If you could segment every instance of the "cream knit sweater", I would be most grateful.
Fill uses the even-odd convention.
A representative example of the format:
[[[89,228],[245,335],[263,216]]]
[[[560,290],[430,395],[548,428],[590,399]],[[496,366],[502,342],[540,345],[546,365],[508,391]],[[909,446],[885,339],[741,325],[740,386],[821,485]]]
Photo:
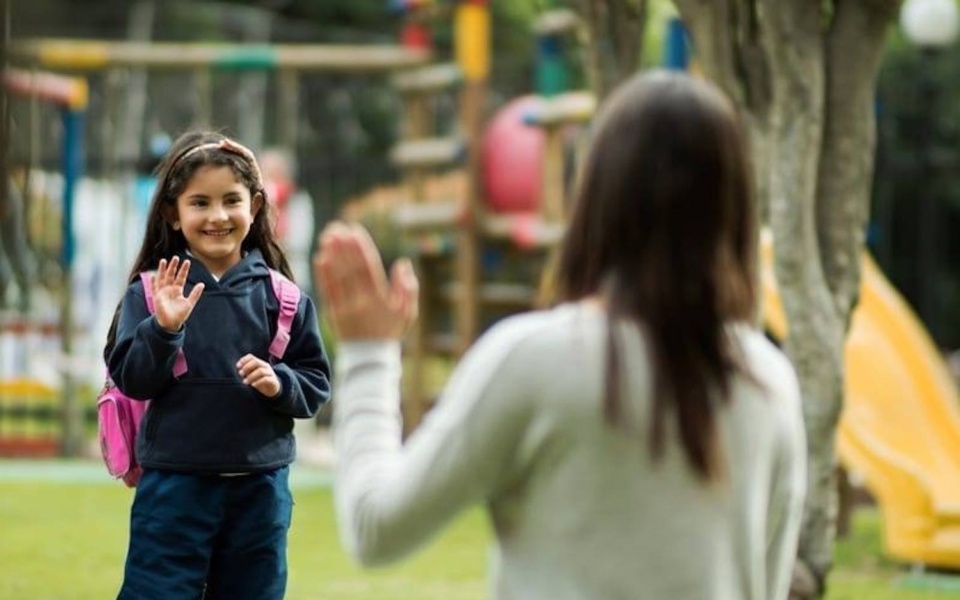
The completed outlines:
[[[775,600],[786,598],[799,530],[805,487],[805,448],[800,399],[794,371],[782,354],[759,332],[740,325],[730,328],[760,386],[744,377],[734,381],[732,404],[720,410],[718,421],[727,472],[722,483],[706,484],[689,470],[676,435],[669,435],[665,458],[654,464],[646,450],[652,373],[642,334],[636,327],[622,327],[628,428],[612,429],[602,419],[606,318],[599,308],[586,304],[566,304],[551,310],[510,318],[493,327],[462,359],[436,407],[402,446],[399,407],[400,348],[396,342],[352,342],[339,346],[335,398],[335,433],[338,456],[335,492],[342,542],[363,565],[388,563],[416,550],[463,509],[481,502],[489,511],[496,539],[491,596],[500,600]]]

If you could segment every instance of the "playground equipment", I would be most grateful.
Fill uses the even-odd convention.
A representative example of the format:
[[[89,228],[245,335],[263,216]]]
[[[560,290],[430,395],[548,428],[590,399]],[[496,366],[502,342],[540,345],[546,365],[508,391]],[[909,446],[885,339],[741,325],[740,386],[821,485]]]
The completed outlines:
[[[849,473],[861,477],[877,501],[883,520],[884,551],[897,560],[951,569],[960,568],[960,394],[943,358],[917,317],[866,252],[862,258],[862,281],[859,302],[854,312],[844,354],[846,375],[844,407],[838,430],[837,447],[840,460]],[[782,339],[789,333],[773,274],[772,242],[768,235],[763,242],[763,297],[766,325],[775,338]]]
[[[515,213],[536,211],[540,207],[542,191],[542,178],[545,138],[542,130],[528,126],[525,122],[525,116],[540,109],[541,98],[534,94],[513,99],[493,116],[485,129],[482,144],[482,180],[486,193],[486,204],[495,212]]]
[[[160,70],[173,76],[193,76],[193,85],[184,86],[196,95],[198,110],[193,123],[183,122],[178,129],[190,125],[216,127],[227,125],[214,112],[214,82],[211,72],[276,72],[278,77],[279,145],[295,149],[302,124],[299,119],[301,73],[379,75],[425,63],[430,59],[429,51],[389,45],[291,45],[196,43],[153,43],[121,41],[35,39],[10,41],[8,57],[11,63],[24,68],[24,72],[9,71],[7,87],[16,92],[28,84],[35,87],[48,79],[36,76],[37,69],[56,69],[89,76],[107,89],[96,96],[102,103],[103,120],[111,120],[118,112],[119,87],[125,79],[108,75],[129,68]],[[99,265],[96,280],[111,296],[97,299],[103,314],[77,315],[69,303],[78,296],[70,291],[72,259],[78,249],[73,246],[74,210],[67,199],[63,205],[63,268],[65,284],[59,291],[64,306],[60,312],[62,350],[58,367],[62,376],[58,414],[63,416],[61,439],[63,452],[68,455],[79,454],[83,436],[82,413],[75,380],[83,370],[79,369],[72,339],[78,332],[72,321],[83,322],[91,334],[104,334],[125,274],[123,265],[131,263],[133,247],[125,242],[139,235],[143,225],[126,212],[132,203],[121,203],[120,210],[126,215],[110,235],[122,240]],[[81,111],[73,110],[64,114],[66,156],[71,160],[63,168],[65,198],[71,198],[82,168],[83,143]],[[86,86],[83,94],[61,92],[59,86],[46,86],[53,91],[31,92],[46,98],[62,94],[67,105],[79,96],[86,102]],[[112,126],[96,129],[113,131],[115,136],[131,134],[122,127]],[[141,131],[137,131],[134,147],[139,147]],[[108,150],[104,153],[110,161],[118,158]],[[103,145],[110,148],[118,145],[114,139]],[[109,175],[118,175],[108,167],[103,170]],[[96,357],[96,350],[87,355]]]
[[[559,39],[576,25],[567,11],[548,13],[534,26],[540,42],[540,94],[516,99],[502,109],[484,126],[487,75],[489,71],[489,16],[486,1],[460,2],[454,9],[456,65],[436,65],[398,75],[393,81],[404,102],[403,138],[392,153],[393,162],[403,171],[408,197],[393,209],[393,217],[415,259],[421,290],[421,314],[409,343],[404,398],[405,430],[413,429],[430,405],[437,390],[428,381],[429,362],[436,358],[457,358],[474,340],[480,331],[506,315],[538,306],[538,283],[550,254],[563,233],[565,206],[566,127],[571,123],[583,123],[591,117],[595,103],[589,94],[564,92],[565,75],[558,51]],[[424,191],[426,178],[452,166],[466,169],[466,181],[461,198],[429,202]],[[429,108],[439,95],[457,92],[460,115],[449,134],[438,133]],[[428,36],[420,34],[408,37],[419,41]]]
[[[849,472],[862,478],[880,505],[886,553],[899,561],[960,569],[960,396],[945,364],[923,326],[866,252],[863,256],[862,288],[845,349],[846,372],[845,405],[837,434],[839,458]],[[549,251],[563,232],[563,178],[557,171],[562,126],[543,130],[539,143],[517,142],[538,159],[544,183],[536,200],[513,188],[490,203],[490,194],[499,195],[496,185],[484,187],[495,176],[488,174],[469,180],[474,197],[489,199],[476,205],[468,218],[462,203],[421,204],[415,199],[394,213],[411,240],[427,234],[445,240],[431,251],[418,254],[420,273],[425,275],[422,300],[426,310],[409,358],[415,379],[405,395],[405,403],[424,402],[405,411],[408,429],[430,404],[423,373],[425,356],[438,350],[424,341],[436,333],[436,317],[447,301],[456,307],[470,301],[463,292],[475,285],[477,306],[488,310],[494,303],[496,289],[501,293],[499,308],[506,308],[506,285],[496,285],[479,276],[472,284],[465,281],[470,272],[457,270],[452,254],[461,248],[454,233],[468,231],[474,238],[485,277],[490,269],[485,260],[488,250],[522,256],[531,265],[539,265],[525,247]],[[594,107],[588,95],[568,93],[540,94],[526,108],[527,124],[563,124],[588,120]],[[784,339],[788,330],[773,273],[772,243],[767,235],[763,241],[763,303],[766,326],[775,338]],[[681,29],[673,26],[669,36],[671,65],[682,69],[687,63]],[[510,311],[534,305],[529,288],[512,287]],[[486,133],[497,140],[502,115],[520,111],[509,105],[492,119]],[[436,143],[434,148],[447,148],[445,166],[456,162],[464,146]],[[467,337],[447,341],[444,347],[453,356]],[[529,245],[518,243],[524,226],[539,233],[529,236]],[[510,141],[506,139],[482,149],[485,155]],[[524,165],[532,165],[536,160],[524,155]],[[525,191],[530,183],[523,180],[517,187]],[[546,140],[553,134],[554,153]]]
[[[3,76],[4,87],[12,94],[57,106],[60,110],[63,129],[62,152],[61,258],[59,344],[60,356],[70,356],[74,346],[73,290],[72,267],[76,255],[73,231],[73,208],[77,187],[82,171],[83,119],[88,100],[88,88],[85,78],[65,77],[50,73],[8,69]],[[41,383],[0,373],[0,418],[5,430],[0,436],[0,450],[10,453],[27,452],[49,453],[59,446],[58,440],[50,434],[50,427],[34,428],[30,426],[31,417],[47,422],[62,420],[66,440],[79,438],[80,409],[76,403],[66,403],[62,412],[57,412],[49,402],[50,388]],[[33,322],[22,315],[10,320],[4,318],[0,326],[0,335],[19,348],[10,348],[22,356],[37,345],[32,343],[38,337],[49,333],[49,326]],[[64,368],[62,383],[65,397],[73,397],[76,381],[69,368]]]
[[[115,41],[64,39],[27,39],[12,41],[9,52],[11,62],[37,68],[87,73],[128,68],[140,68],[169,71],[192,71],[194,75],[190,89],[195,91],[199,101],[199,112],[194,122],[209,125],[213,124],[213,84],[211,72],[278,72],[278,102],[282,113],[279,144],[294,147],[299,124],[298,120],[299,76],[303,73],[343,74],[381,74],[425,64],[430,58],[430,52],[422,48],[408,48],[392,45],[249,44],[227,43]],[[114,89],[105,95],[110,98],[117,94]]]

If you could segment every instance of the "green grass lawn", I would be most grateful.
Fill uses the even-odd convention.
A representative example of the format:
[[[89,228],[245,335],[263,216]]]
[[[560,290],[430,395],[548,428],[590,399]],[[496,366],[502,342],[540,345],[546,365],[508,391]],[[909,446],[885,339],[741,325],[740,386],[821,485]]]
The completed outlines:
[[[15,600],[103,600],[115,596],[121,576],[127,537],[127,515],[132,492],[118,483],[96,481],[96,477],[62,477],[33,480],[21,461],[14,477],[0,464],[0,598]],[[293,479],[296,505],[290,539],[288,600],[479,600],[486,597],[485,577],[489,534],[485,518],[480,510],[471,511],[415,557],[398,566],[362,573],[341,550],[337,540],[330,491],[319,475]],[[875,511],[863,508],[855,514],[853,535],[837,544],[837,567],[831,579],[829,600],[915,600],[960,597],[960,577],[934,576],[910,576],[908,571],[880,557],[880,525]],[[97,473],[98,465],[86,473]]]

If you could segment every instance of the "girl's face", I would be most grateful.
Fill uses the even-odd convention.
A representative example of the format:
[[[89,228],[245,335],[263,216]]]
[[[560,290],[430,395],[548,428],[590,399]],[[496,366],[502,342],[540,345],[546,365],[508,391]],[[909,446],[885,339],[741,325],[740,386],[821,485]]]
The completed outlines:
[[[248,188],[239,181],[229,166],[204,166],[197,170],[176,200],[176,209],[172,219],[174,228],[182,231],[191,254],[206,266],[213,275],[219,277],[242,259],[241,246],[249,232],[255,216],[262,206],[262,196],[257,194],[252,200]]]

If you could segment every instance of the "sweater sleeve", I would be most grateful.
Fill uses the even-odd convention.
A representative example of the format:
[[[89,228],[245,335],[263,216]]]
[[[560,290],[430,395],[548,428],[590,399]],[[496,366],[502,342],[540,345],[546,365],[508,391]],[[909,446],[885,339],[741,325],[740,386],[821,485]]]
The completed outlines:
[[[309,418],[315,416],[322,405],[328,402],[331,396],[331,369],[319,330],[315,305],[308,296],[302,295],[298,309],[298,313],[291,328],[291,339],[282,361],[273,366],[282,388],[279,397],[268,400],[270,407],[276,411],[297,418]]]
[[[130,397],[143,400],[159,397],[173,381],[173,368],[177,353],[184,343],[184,332],[169,333],[161,328],[152,314],[148,311],[141,284],[137,282],[129,286],[122,301],[118,320],[116,341],[108,360],[108,370],[111,378],[120,390]]]
[[[401,369],[399,344],[394,342],[366,342],[344,343],[338,350],[335,446],[338,454],[335,494],[341,538],[350,553],[363,565],[377,565],[396,560],[418,548],[464,508],[489,498],[510,472],[511,460],[530,412],[523,402],[525,379],[512,375],[511,344],[501,335],[487,334],[462,358],[439,402],[402,446],[399,385]]]
[[[797,550],[807,486],[806,443],[800,391],[795,377],[790,377],[788,397],[772,399],[777,402],[784,402],[776,460],[777,469],[774,476],[767,521],[768,531],[766,562],[768,588],[766,597],[772,599],[784,599],[788,597],[793,567],[796,560]]]

